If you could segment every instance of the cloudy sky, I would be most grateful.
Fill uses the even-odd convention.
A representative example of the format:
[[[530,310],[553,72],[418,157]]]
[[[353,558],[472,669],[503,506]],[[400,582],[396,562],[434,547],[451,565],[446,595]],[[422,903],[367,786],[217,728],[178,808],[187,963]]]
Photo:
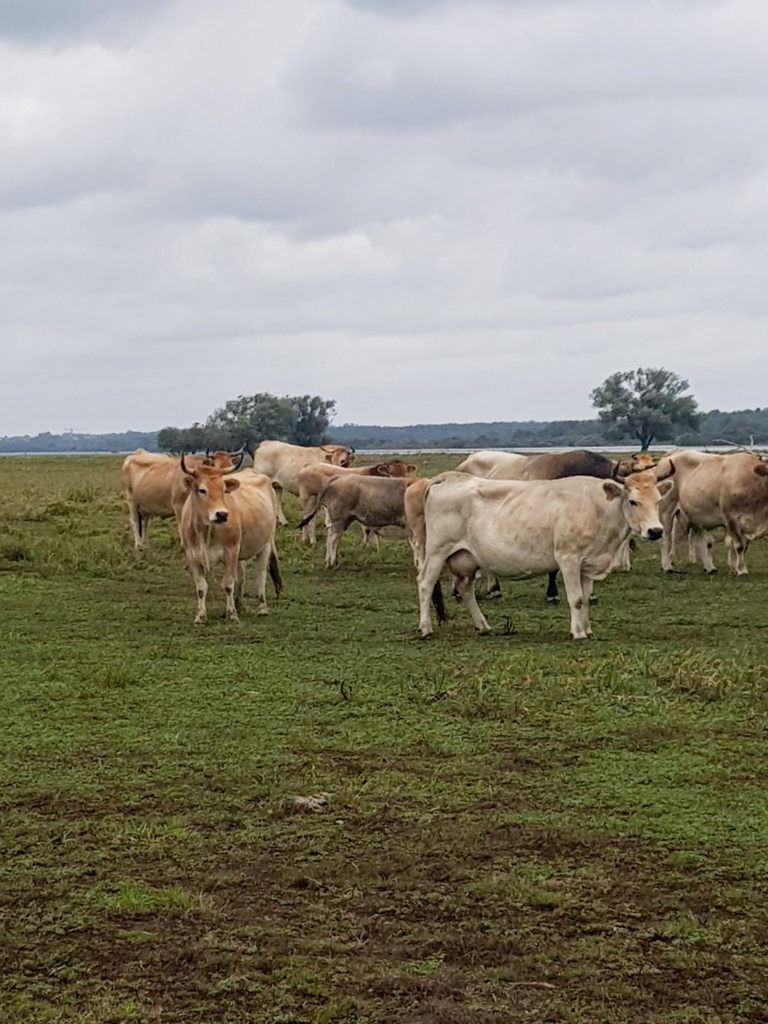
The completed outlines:
[[[137,429],[190,424],[242,392],[315,393],[338,400],[337,422],[404,423],[591,416],[589,391],[614,370],[663,365],[687,378],[703,409],[768,406],[768,21],[763,0],[171,0],[0,0],[0,434]]]

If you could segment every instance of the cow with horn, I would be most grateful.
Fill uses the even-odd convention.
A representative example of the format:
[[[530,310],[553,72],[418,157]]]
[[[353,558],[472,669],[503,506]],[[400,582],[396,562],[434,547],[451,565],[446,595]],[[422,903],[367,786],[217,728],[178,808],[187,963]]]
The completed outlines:
[[[175,515],[177,523],[187,494],[179,459],[173,456],[138,449],[125,457],[122,467],[122,481],[124,494],[128,509],[130,526],[135,548],[146,548],[148,522],[151,517],[168,518]],[[244,460],[245,447],[236,452],[206,450],[206,455],[186,455],[187,465],[192,468],[203,466],[212,467],[229,472],[238,471]]]
[[[181,468],[187,495],[182,508],[179,524],[180,535],[188,567],[193,578],[198,603],[195,623],[202,623],[206,619],[207,572],[219,562],[223,563],[223,587],[225,595],[225,618],[236,620],[244,589],[245,561],[253,560],[256,581],[257,615],[267,615],[266,578],[268,570],[278,597],[282,584],[275,547],[276,507],[271,482],[263,475],[252,470],[244,470],[236,476],[213,466],[189,466],[182,455]]]

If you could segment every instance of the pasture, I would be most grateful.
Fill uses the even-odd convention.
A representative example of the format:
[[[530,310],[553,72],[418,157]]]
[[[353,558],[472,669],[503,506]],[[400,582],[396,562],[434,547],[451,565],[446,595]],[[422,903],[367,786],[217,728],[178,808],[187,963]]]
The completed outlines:
[[[417,640],[417,601],[410,551],[404,542],[384,540],[379,555],[361,547],[356,528],[342,537],[339,568],[324,570],[322,545],[306,550],[293,527],[277,531],[285,591],[269,616],[224,623],[218,578],[211,584],[208,624],[195,627],[193,590],[171,522],[151,522],[147,552],[134,553],[119,489],[120,456],[3,458],[0,510],[2,849],[0,1019],[17,1024],[107,1024],[130,1021],[170,1024],[540,1024],[732,1024],[768,1021],[768,601],[768,551],[761,541],[749,550],[750,577],[738,582],[727,575],[722,544],[715,546],[720,574],[710,579],[678,553],[679,575],[662,577],[656,546],[640,542],[631,574],[617,572],[595,587],[594,642],[569,641],[567,608],[544,605],[544,580],[505,583],[502,601],[484,605],[495,633],[478,638],[461,607],[429,643]],[[428,473],[457,464],[457,458],[432,456],[419,464]],[[299,808],[294,798],[328,794],[317,810]],[[296,501],[286,498],[286,514],[298,521]]]

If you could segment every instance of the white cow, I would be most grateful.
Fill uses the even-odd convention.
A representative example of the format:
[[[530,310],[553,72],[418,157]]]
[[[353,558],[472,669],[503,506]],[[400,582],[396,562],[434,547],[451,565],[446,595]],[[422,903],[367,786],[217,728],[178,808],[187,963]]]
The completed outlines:
[[[432,633],[429,604],[445,563],[456,578],[457,587],[478,631],[489,632],[490,626],[478,607],[474,592],[475,574],[481,569],[504,577],[540,574],[561,570],[571,612],[571,634],[575,640],[591,635],[587,611],[594,581],[605,577],[620,562],[626,541],[632,532],[648,539],[660,539],[663,530],[659,516],[659,501],[672,482],[660,483],[654,469],[632,474],[623,482],[576,476],[552,481],[491,481],[452,471],[432,479],[425,491],[426,548],[418,579],[421,634],[426,637]],[[666,472],[675,472],[671,462]]]
[[[348,468],[353,464],[355,456],[354,449],[332,444],[311,447],[296,445],[281,441],[265,440],[260,443],[253,455],[253,465],[254,469],[270,478],[277,497],[277,514],[280,525],[286,525],[287,521],[283,512],[280,498],[283,490],[299,495],[298,475],[303,468],[320,463]]]

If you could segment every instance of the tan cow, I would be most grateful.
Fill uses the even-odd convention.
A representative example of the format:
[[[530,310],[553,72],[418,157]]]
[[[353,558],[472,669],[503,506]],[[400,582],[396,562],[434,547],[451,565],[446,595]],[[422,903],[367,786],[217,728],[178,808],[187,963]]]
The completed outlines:
[[[666,534],[661,553],[662,568],[666,571],[674,571],[672,535],[672,523],[680,518],[689,532],[689,555],[692,560],[700,560],[707,574],[717,572],[711,556],[712,539],[708,531],[723,526],[729,567],[737,576],[747,575],[745,554],[750,541],[768,534],[768,462],[765,457],[745,450],[724,454],[686,450],[674,450],[660,460],[659,469],[673,459],[677,471],[674,490],[663,500],[661,512]]]
[[[594,581],[605,577],[616,565],[630,533],[657,540],[663,533],[658,507],[663,493],[672,486],[672,482],[658,483],[659,473],[649,470],[629,475],[624,482],[577,476],[553,481],[491,481],[456,472],[442,474],[428,483],[425,495],[426,548],[418,579],[421,634],[426,637],[433,632],[429,607],[444,564],[455,576],[458,590],[479,632],[491,630],[473,594],[475,575],[481,569],[506,577],[550,573],[558,568],[562,573],[571,613],[571,636],[577,640],[591,635],[588,611]],[[674,473],[674,463],[670,463],[665,472]]]
[[[377,530],[390,526],[406,529],[404,492],[414,479],[405,477],[395,478],[373,476],[345,475],[330,480],[322,494],[315,510],[299,524],[303,529],[317,513],[320,506],[325,507],[327,515],[327,529],[325,566],[329,567],[337,563],[338,539],[351,523],[358,522],[369,529]]]
[[[412,477],[416,470],[416,465],[405,463],[400,458],[364,466],[348,468],[321,463],[303,468],[298,475],[298,489],[302,519],[306,519],[317,510],[320,498],[330,480],[336,477],[350,475],[384,477]],[[316,544],[315,520],[311,518],[302,531],[302,538],[311,544]],[[378,545],[378,535],[373,532],[372,537],[376,538],[373,544]],[[364,543],[367,539],[367,529],[363,527]]]
[[[180,516],[180,533],[187,564],[194,581],[198,602],[195,623],[202,623],[206,619],[207,572],[219,562],[223,562],[223,586],[226,604],[224,617],[237,620],[237,607],[244,591],[244,565],[238,574],[239,563],[253,559],[256,575],[257,615],[268,614],[266,599],[266,575],[269,570],[278,597],[282,585],[274,542],[276,511],[274,493],[268,478],[251,470],[244,471],[236,476],[224,474],[220,469],[204,466],[189,468],[183,456],[181,461],[187,494]]]
[[[326,464],[347,468],[353,465],[355,457],[354,449],[339,445],[329,444],[318,446],[302,446],[280,441],[266,440],[260,443],[253,455],[253,466],[255,470],[269,477],[276,492],[278,521],[285,526],[287,522],[282,509],[281,498],[283,490],[299,495],[298,474],[305,467],[317,464]]]
[[[149,518],[153,516],[164,518],[175,516],[178,521],[187,493],[179,458],[163,454],[149,452],[143,449],[138,449],[125,457],[122,467],[122,483],[129,514],[129,522],[136,549],[145,548],[147,541],[147,529]],[[235,472],[242,463],[244,452],[231,453],[224,451],[216,451],[208,455],[187,455],[186,461],[189,468],[212,466],[227,472]]]

